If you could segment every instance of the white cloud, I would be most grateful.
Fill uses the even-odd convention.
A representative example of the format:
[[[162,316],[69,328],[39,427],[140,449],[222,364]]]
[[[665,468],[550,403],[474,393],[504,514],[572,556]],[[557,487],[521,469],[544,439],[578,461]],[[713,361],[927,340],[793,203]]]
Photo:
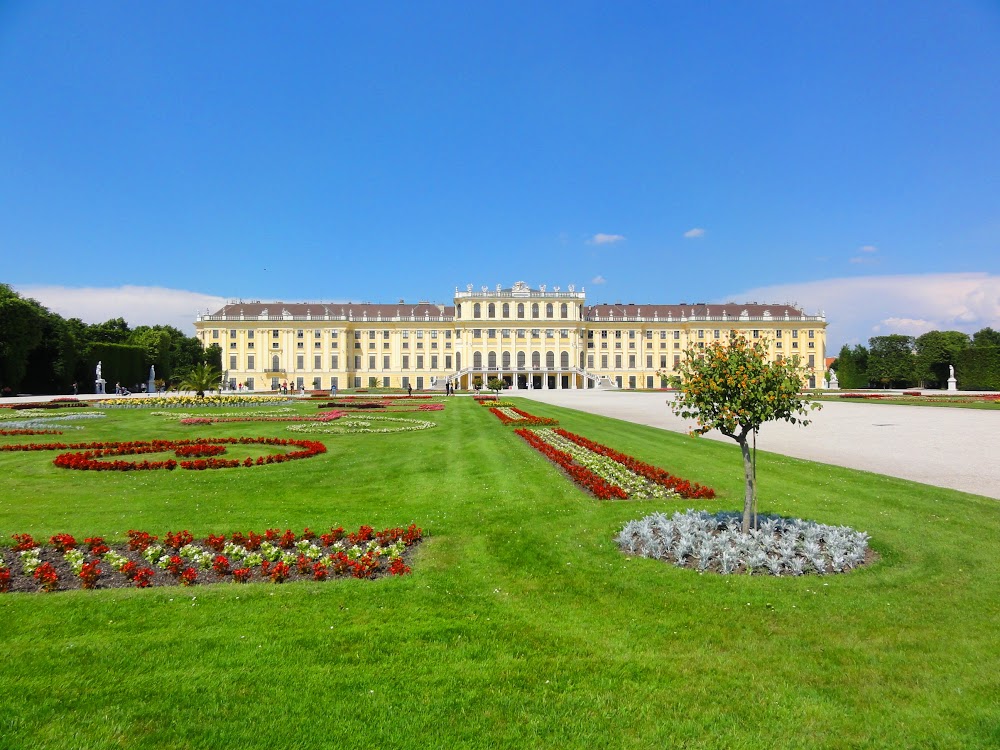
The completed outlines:
[[[106,288],[27,285],[14,287],[23,296],[33,298],[47,308],[65,318],[79,318],[87,323],[98,323],[118,317],[124,318],[132,328],[142,325],[171,324],[187,335],[192,335],[196,315],[209,309],[214,312],[227,302],[224,298],[190,291],[157,287],[127,286]]]
[[[706,231],[704,228],[696,227],[691,229],[684,232],[683,236],[689,239],[700,238],[704,236]]]
[[[626,239],[623,235],[599,233],[593,236],[588,242],[588,244],[600,245],[605,244],[611,244],[623,241]]]
[[[862,253],[876,253],[879,249],[875,246],[871,245],[864,245],[857,250]]]
[[[603,276],[599,275],[595,277],[591,280],[592,285],[593,284],[606,284],[606,280]]]
[[[827,316],[830,354],[835,354],[844,343],[865,345],[871,336],[898,333],[918,335],[930,330],[958,330],[971,333],[987,326],[1000,330],[1000,276],[986,273],[945,273],[842,278],[760,287],[729,295],[715,302],[755,300],[764,303],[798,302],[807,314],[813,315],[823,311]]]

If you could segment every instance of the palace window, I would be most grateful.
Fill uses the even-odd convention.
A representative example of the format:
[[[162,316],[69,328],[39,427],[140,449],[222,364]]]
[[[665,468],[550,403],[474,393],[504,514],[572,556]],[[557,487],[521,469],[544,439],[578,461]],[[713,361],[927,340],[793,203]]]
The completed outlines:
[[[496,309],[494,303],[489,303],[487,310],[487,314],[488,318],[492,319],[496,317]]]
[[[510,317],[510,308],[509,303],[504,303],[502,307],[502,317],[506,319]]]
[[[552,303],[548,303],[546,306],[546,318],[550,319],[554,317],[554,307]]]
[[[566,303],[562,303],[560,309],[560,316],[563,320],[568,318],[568,306]]]
[[[475,303],[473,309],[473,317],[477,319],[481,318],[481,306],[479,303]]]
[[[255,368],[255,359],[254,355],[248,355],[247,360],[247,370],[252,372]]]

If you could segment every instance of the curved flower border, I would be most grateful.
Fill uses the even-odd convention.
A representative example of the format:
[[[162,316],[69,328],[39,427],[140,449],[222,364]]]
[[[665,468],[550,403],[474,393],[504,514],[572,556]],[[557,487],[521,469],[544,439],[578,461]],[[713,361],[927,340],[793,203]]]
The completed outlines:
[[[57,450],[80,451],[63,453],[54,459],[54,465],[67,469],[96,471],[171,470],[178,468],[193,470],[200,470],[259,466],[312,457],[327,452],[326,447],[320,442],[279,438],[231,438],[210,438],[116,442],[22,444],[0,446],[0,451],[38,451]],[[301,449],[284,454],[271,454],[243,460],[211,458],[199,458],[194,460],[136,461],[117,460],[109,461],[99,460],[105,457],[156,453],[174,451],[184,446],[229,445],[247,445],[293,446]]]

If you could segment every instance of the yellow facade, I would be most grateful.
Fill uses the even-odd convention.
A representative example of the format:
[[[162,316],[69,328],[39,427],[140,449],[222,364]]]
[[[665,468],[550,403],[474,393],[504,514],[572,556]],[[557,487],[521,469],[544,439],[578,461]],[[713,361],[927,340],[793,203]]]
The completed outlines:
[[[294,389],[322,390],[363,387],[443,389],[448,380],[465,389],[499,376],[512,388],[659,388],[657,373],[674,369],[690,346],[696,348],[727,338],[731,331],[768,342],[772,358],[798,355],[811,388],[821,383],[826,352],[826,321],[823,315],[810,316],[788,305],[735,304],[715,305],[587,305],[584,290],[539,287],[535,290],[520,281],[509,288],[455,290],[454,305],[416,304],[349,304],[232,302],[213,314],[199,315],[195,333],[206,347],[216,343],[222,348],[222,365],[231,386],[268,391],[285,384]]]

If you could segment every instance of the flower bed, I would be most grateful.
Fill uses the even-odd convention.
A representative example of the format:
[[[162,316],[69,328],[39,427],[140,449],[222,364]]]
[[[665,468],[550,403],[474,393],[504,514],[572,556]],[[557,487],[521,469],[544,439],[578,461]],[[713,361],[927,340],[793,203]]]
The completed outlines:
[[[101,399],[92,403],[101,408],[128,408],[132,409],[151,408],[172,408],[244,406],[264,406],[272,404],[287,403],[292,400],[286,396],[246,395],[207,395],[203,397],[185,396],[174,396],[156,397],[150,396]]]
[[[15,547],[0,548],[0,592],[27,592],[113,588],[260,582],[280,583],[301,580],[321,581],[352,577],[366,579],[408,574],[412,551],[422,539],[422,530],[413,525],[405,529],[398,527],[376,531],[368,525],[348,534],[341,526],[319,535],[306,528],[300,536],[290,530],[268,529],[262,534],[237,532],[230,535],[210,535],[197,542],[189,531],[167,532],[162,541],[145,531],[129,530],[127,544],[110,546],[100,537],[87,537],[82,544],[69,534],[52,535],[47,546],[39,544],[29,534],[14,534]]]
[[[558,424],[557,420],[549,418],[545,418],[532,415],[513,406],[501,406],[499,407],[491,407],[490,410],[505,426],[528,427],[533,427],[550,426]]]
[[[578,445],[600,455],[608,457],[626,467],[632,471],[673,490],[685,499],[711,499],[715,497],[715,491],[710,488],[681,479],[658,467],[646,463],[596,442],[562,429],[555,429],[556,433]]]
[[[576,463],[571,454],[558,450],[543,439],[537,432],[524,428],[520,428],[514,431],[544,456],[562,468],[570,477],[576,483],[600,499],[627,499],[628,495],[622,488],[615,485],[588,468]]]
[[[382,434],[423,430],[436,427],[437,423],[430,421],[366,414],[358,417],[348,417],[332,423],[293,424],[285,428],[291,431],[305,433],[342,434],[365,433],[375,433]]]
[[[868,547],[868,535],[843,526],[835,527],[814,522],[771,516],[758,516],[758,527],[745,534],[741,531],[742,515],[734,512],[709,513],[689,510],[685,514],[675,513],[671,518],[659,513],[629,522],[616,537],[617,543],[625,554],[654,558],[703,572],[761,574],[778,576],[789,575],[842,573],[872,561],[875,555]]]
[[[714,496],[714,491],[672,476],[667,472],[560,429],[529,430],[524,428],[515,430],[517,434],[570,474],[572,479],[601,499],[661,499],[682,496],[688,498],[708,499]]]
[[[336,408],[345,413],[355,413],[377,409],[389,413],[400,413],[436,411],[442,411],[446,406],[442,403],[433,403],[421,404],[414,408],[397,408],[396,404],[389,402],[356,402],[336,401],[318,405],[318,408]]]
[[[18,411],[31,409],[40,410],[50,410],[81,407],[88,407],[89,403],[73,399],[54,399],[50,401],[40,402],[26,402],[7,404],[0,404],[0,409],[9,409],[14,411]]]
[[[264,409],[257,411],[242,410],[235,412],[221,412],[211,415],[216,418],[227,417],[238,417],[242,418],[254,416],[279,416],[282,414],[292,414],[296,411],[290,407],[279,407],[281,408]],[[150,416],[158,417],[162,417],[168,420],[177,421],[188,418],[195,417],[194,413],[179,411],[156,411],[150,413]]]
[[[217,423],[252,422],[326,422],[338,419],[346,413],[342,411],[329,411],[312,417],[291,415],[275,416],[254,416],[240,417],[208,416],[204,417],[192,416],[186,416],[178,422],[182,425],[205,425]]]
[[[260,466],[312,457],[326,452],[326,447],[319,442],[278,438],[231,438],[222,437],[179,440],[162,440],[115,442],[20,444],[0,446],[0,451],[38,451],[57,450],[80,451],[60,454],[53,462],[57,467],[78,470],[100,471],[171,470],[178,468],[198,470]],[[222,451],[207,447],[203,450],[217,454],[224,452],[226,445],[262,445],[299,448],[288,453],[269,454],[241,460],[210,457],[177,461],[173,459],[151,461],[101,460],[113,456],[150,454],[172,451],[179,456],[178,449],[185,450],[187,446],[220,446]]]

